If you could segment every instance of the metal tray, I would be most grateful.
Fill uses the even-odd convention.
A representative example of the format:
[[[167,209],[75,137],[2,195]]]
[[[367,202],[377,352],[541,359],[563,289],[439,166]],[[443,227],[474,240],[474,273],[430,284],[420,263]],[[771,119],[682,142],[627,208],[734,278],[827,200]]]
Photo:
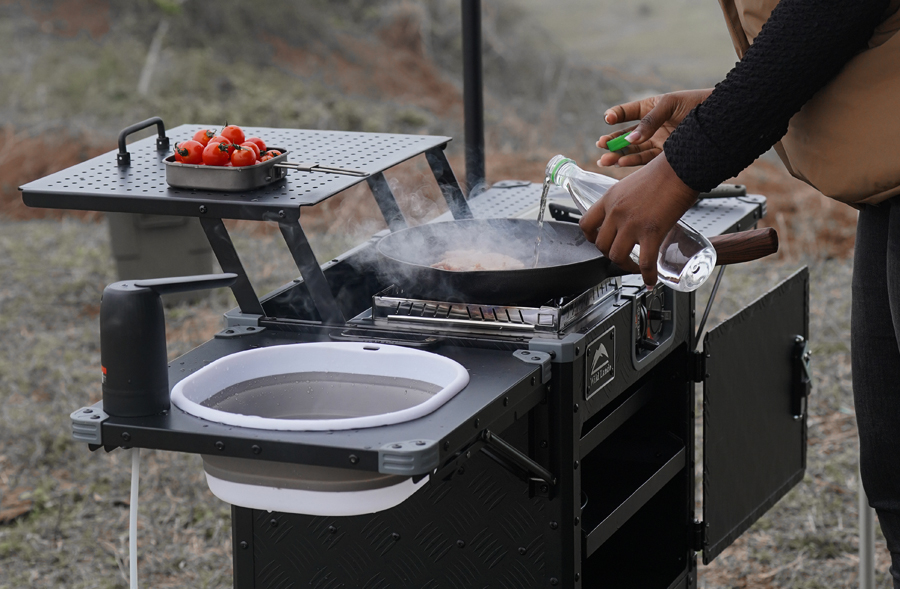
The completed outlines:
[[[276,167],[276,164],[285,163],[289,152],[282,147],[270,147],[283,153],[267,161],[244,167],[209,166],[176,162],[173,154],[164,159],[166,170],[166,182],[173,187],[186,189],[240,192],[253,190],[274,183],[286,177],[288,168]]]

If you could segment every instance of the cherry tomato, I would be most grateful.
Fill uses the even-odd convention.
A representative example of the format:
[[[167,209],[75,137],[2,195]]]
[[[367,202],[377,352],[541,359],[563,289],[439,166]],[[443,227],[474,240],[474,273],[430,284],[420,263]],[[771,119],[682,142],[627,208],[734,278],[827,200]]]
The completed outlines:
[[[260,152],[266,151],[266,145],[263,140],[257,137],[249,137],[244,141],[251,142],[255,143],[258,147]]]
[[[256,154],[252,149],[241,146],[235,146],[235,150],[231,156],[231,162],[233,166],[238,167],[250,166],[257,162]]]
[[[215,142],[211,140],[209,144],[203,150],[202,155],[203,163],[207,165],[216,166],[222,166],[229,162],[230,158],[227,144],[223,143]]]
[[[241,144],[241,148],[242,147],[250,149],[255,152],[254,153],[257,160],[260,158],[260,150],[256,143],[248,140]]]
[[[230,142],[234,144],[239,145],[245,141],[245,136],[243,131],[238,127],[234,125],[228,125],[222,129],[221,136],[227,138]]]
[[[197,131],[194,135],[192,139],[198,142],[205,147],[209,142],[216,134],[214,130],[202,129]]]
[[[221,143],[227,146],[229,155],[233,153],[235,145],[227,138],[221,135],[216,136],[210,139],[210,143],[216,142],[217,143]]]
[[[183,141],[175,145],[176,160],[188,164],[203,164],[203,155],[204,146],[200,142],[193,140]]]

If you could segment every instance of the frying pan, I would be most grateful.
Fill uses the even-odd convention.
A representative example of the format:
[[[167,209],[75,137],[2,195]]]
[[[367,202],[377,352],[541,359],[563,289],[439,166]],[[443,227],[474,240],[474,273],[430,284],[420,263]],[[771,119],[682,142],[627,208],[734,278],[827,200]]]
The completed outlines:
[[[469,219],[419,225],[391,233],[377,243],[378,269],[380,279],[398,285],[411,297],[452,302],[517,305],[540,305],[553,299],[580,293],[608,277],[626,274],[586,239],[577,224],[553,221],[544,221],[538,266],[532,267],[535,240],[538,233],[537,220],[500,218],[496,219]],[[777,251],[777,234],[770,228],[711,238],[721,264],[749,261]],[[430,267],[444,258],[447,251],[463,249],[504,254],[525,262],[525,269],[452,271]]]
[[[445,301],[514,304],[540,304],[554,298],[581,292],[612,275],[622,274],[592,243],[587,241],[577,225],[545,220],[538,267],[532,268],[535,240],[538,233],[537,221],[524,219],[468,219],[448,222],[425,224],[391,233],[378,243],[379,270],[383,279],[399,286],[410,296]],[[447,251],[460,249],[506,254],[525,263],[525,268],[514,270],[497,270],[451,271],[430,267],[443,258]]]

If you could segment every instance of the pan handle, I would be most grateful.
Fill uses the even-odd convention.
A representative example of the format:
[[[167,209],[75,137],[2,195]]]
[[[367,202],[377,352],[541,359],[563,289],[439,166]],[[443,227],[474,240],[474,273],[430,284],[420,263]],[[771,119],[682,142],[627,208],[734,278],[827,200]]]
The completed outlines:
[[[774,228],[767,227],[765,228],[710,237],[709,240],[716,250],[717,258],[717,265],[724,265],[740,263],[755,260],[778,252],[778,236]]]

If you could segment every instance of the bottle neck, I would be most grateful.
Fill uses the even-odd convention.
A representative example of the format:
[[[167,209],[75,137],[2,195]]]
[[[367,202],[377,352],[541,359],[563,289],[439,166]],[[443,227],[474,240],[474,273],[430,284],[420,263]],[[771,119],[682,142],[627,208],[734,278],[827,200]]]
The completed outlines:
[[[577,168],[575,161],[560,154],[553,157],[548,163],[545,174],[551,184],[558,186],[562,186],[563,179],[569,175],[574,173]]]

